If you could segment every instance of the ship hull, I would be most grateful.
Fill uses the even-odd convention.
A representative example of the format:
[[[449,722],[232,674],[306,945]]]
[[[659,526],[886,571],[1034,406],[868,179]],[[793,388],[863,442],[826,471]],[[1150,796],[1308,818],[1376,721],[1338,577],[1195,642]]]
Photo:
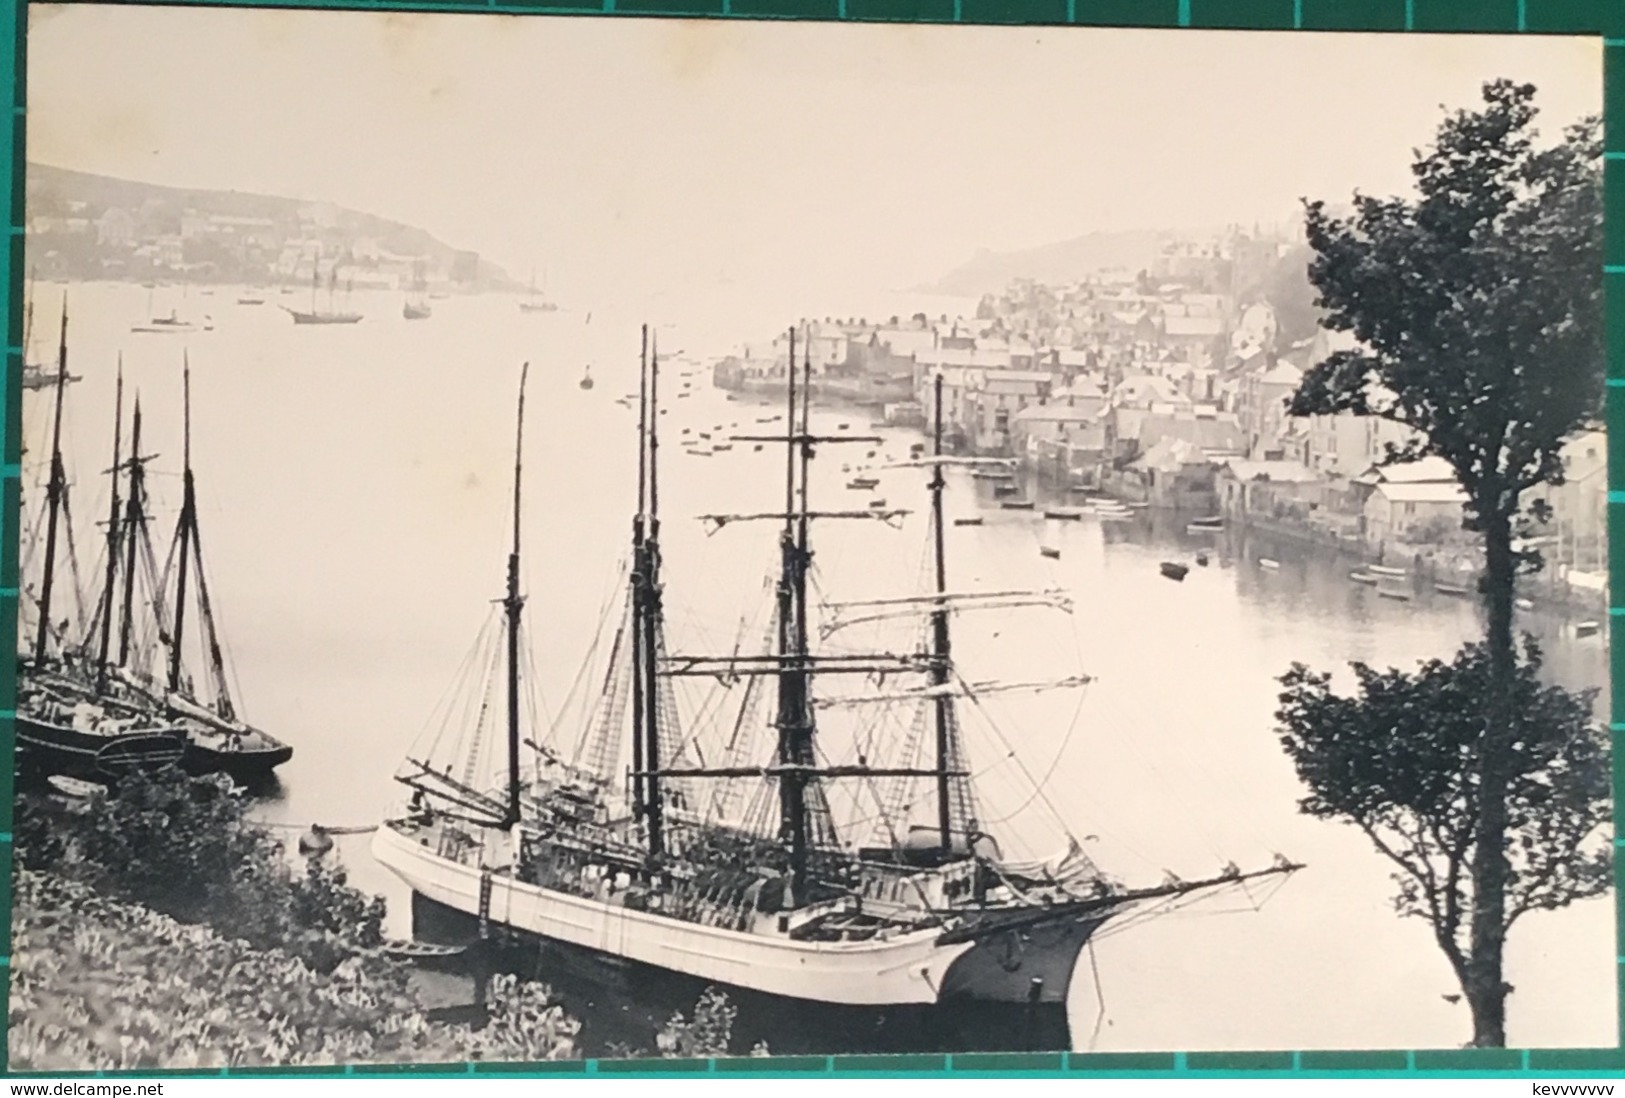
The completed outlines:
[[[938,946],[935,931],[919,931],[883,942],[810,943],[692,923],[515,881],[504,874],[493,874],[489,910],[493,922],[539,937],[556,940],[712,982],[733,985],[792,998],[848,1005],[935,1003],[948,968],[958,956],[974,948],[969,942]],[[472,914],[478,914],[481,873],[477,867],[444,857],[388,825],[379,828],[373,842],[373,855],[417,892],[446,906]]]
[[[837,1005],[772,995],[720,981],[704,980],[548,938],[501,928],[493,936],[494,949],[483,959],[478,955],[478,917],[412,892],[412,935],[422,941],[469,947],[459,959],[463,975],[501,970],[546,983],[566,1012],[582,1024],[576,1040],[582,1056],[610,1057],[654,1050],[655,1036],[675,1013],[691,1017],[701,994],[713,987],[724,992],[736,1010],[729,1051],[743,1055],[761,1042],[775,1055],[808,1055],[1063,1051],[1071,1047],[1069,1016],[1064,1002],[1007,1003],[955,998],[929,1004]]]
[[[180,762],[185,752],[185,742],[179,731],[174,729],[145,730],[114,735],[92,733],[18,714],[15,724],[17,745],[26,769],[45,775],[55,774],[95,781],[114,779],[134,771],[149,772],[166,769]]]
[[[190,774],[199,775],[221,773],[244,785],[258,785],[270,779],[275,768],[288,761],[292,755],[292,747],[280,743],[237,749],[225,749],[202,742],[196,737],[188,737],[182,764]]]
[[[614,903],[545,889],[493,872],[487,912],[492,923],[527,936],[587,950],[624,963],[650,967],[711,984],[723,985],[788,1000],[839,1007],[941,1007],[955,1009],[972,1004],[1023,1008],[1052,1005],[1063,1012],[1077,958],[1105,913],[1080,914],[946,942],[936,929],[908,932],[884,941],[815,942],[708,926],[630,909]],[[481,869],[441,854],[388,824],[376,831],[373,855],[424,900],[473,917],[480,913]]]
[[[360,314],[340,313],[325,313],[305,312],[291,309],[284,306],[284,310],[290,315],[296,325],[343,325],[359,323],[363,318]]]

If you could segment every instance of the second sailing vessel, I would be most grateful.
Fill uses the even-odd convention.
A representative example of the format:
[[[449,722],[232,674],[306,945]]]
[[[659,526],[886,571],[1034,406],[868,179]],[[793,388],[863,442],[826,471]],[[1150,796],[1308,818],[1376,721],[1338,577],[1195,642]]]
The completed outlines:
[[[106,633],[113,611],[112,590],[122,582],[123,617],[119,657],[109,672],[123,686],[173,722],[185,738],[184,766],[193,773],[222,773],[248,786],[261,783],[292,756],[292,747],[241,720],[237,711],[204,563],[191,449],[189,362],[183,361],[183,430],[182,505],[166,565],[158,571],[146,511],[145,459],[139,455],[140,433],[139,404],[134,425],[134,452],[126,469],[128,496],[123,516],[118,514],[118,484],[114,485],[114,507],[109,519],[109,553],[104,592],[96,624]],[[201,675],[195,675],[185,657],[190,613],[195,615]],[[146,582],[142,606],[135,597],[138,575]],[[136,634],[135,623],[144,608],[146,622]]]
[[[762,655],[670,655],[665,641],[657,463],[658,363],[646,330],[640,425],[639,494],[623,618],[598,704],[572,755],[528,723],[521,666],[520,513],[524,398],[521,378],[512,542],[495,673],[507,696],[501,768],[488,778],[476,765],[485,749],[485,703],[460,761],[413,753],[397,778],[413,790],[408,809],[378,829],[372,852],[414,890],[414,921],[451,913],[501,932],[561,943],[619,965],[632,963],[782,1001],[847,1008],[1006,1009],[1023,1020],[1045,1007],[1062,1016],[1079,954],[1102,924],[1135,912],[1298,869],[1286,860],[1250,873],[1231,866],[1207,879],[1129,888],[1099,870],[1075,838],[1055,857],[1019,862],[1005,857],[980,808],[960,730],[957,700],[976,693],[958,675],[950,644],[949,611],[960,606],[1052,605],[1056,593],[950,593],[946,585],[942,500],[944,481],[939,415],[937,454],[914,463],[928,470],[936,574],[930,593],[848,605],[847,622],[902,610],[929,615],[920,648],[910,653],[814,653],[808,591],[814,521],[893,518],[896,510],[817,511],[808,504],[808,464],[813,447],[863,439],[813,435],[791,365],[785,434],[741,440],[785,443],[787,460],[783,511],[713,517],[716,526],[759,519],[782,524],[771,645]],[[819,713],[841,701],[813,689],[824,677],[857,675],[876,684],[860,701],[892,700],[913,706],[916,717],[902,738],[832,764],[819,745]],[[732,728],[683,729],[672,684],[687,675],[749,684]],[[840,832],[828,791],[842,781],[869,785],[883,806],[878,840]],[[725,741],[719,752],[695,747],[706,730]],[[926,823],[910,825],[909,812],[922,802],[931,808]],[[777,730],[773,744],[758,744],[751,733],[760,726]],[[1064,1043],[1064,1026],[1028,1040]],[[911,689],[886,686],[900,678],[924,680]],[[761,720],[769,691],[775,696],[771,721]]]

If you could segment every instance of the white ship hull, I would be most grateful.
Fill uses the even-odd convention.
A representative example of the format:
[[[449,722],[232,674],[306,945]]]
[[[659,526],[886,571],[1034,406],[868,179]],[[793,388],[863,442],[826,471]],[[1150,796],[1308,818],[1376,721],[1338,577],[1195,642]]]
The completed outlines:
[[[938,928],[902,934],[885,941],[822,942],[793,940],[773,932],[735,931],[693,923],[515,881],[503,871],[491,873],[490,921],[514,930],[712,982],[788,998],[848,1006],[932,1005],[949,998],[1017,1003],[1064,1002],[1077,957],[1099,920],[1089,919],[1001,934],[995,941],[941,943]],[[373,855],[419,894],[456,911],[478,916],[482,869],[445,856],[387,824],[375,832]]]

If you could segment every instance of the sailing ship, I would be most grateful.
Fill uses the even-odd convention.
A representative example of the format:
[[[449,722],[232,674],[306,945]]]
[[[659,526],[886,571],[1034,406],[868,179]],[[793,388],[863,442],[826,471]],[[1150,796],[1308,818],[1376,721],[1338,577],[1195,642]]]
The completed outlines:
[[[106,679],[111,631],[102,629],[96,661],[92,662],[72,635],[72,620],[56,620],[58,567],[64,546],[75,597],[81,594],[66,471],[61,449],[62,420],[67,373],[67,312],[64,304],[59,347],[49,475],[46,494],[43,558],[39,586],[25,585],[24,594],[36,621],[32,642],[19,635],[16,724],[19,772],[104,781],[138,770],[158,770],[176,765],[185,753],[180,730],[139,697],[116,687]],[[120,462],[119,440],[115,438],[115,468]],[[122,402],[122,375],[118,395]]]
[[[238,715],[204,563],[191,452],[190,363],[183,358],[183,418],[182,503],[171,547],[161,571],[147,518],[146,459],[140,455],[140,410],[137,402],[130,460],[123,468],[128,496],[120,516],[118,470],[114,469],[113,506],[108,519],[108,553],[102,597],[89,634],[105,638],[111,631],[115,589],[121,588],[121,641],[115,661],[102,654],[98,662],[104,683],[109,679],[173,723],[185,738],[183,765],[191,773],[221,773],[246,786],[261,783],[292,756],[292,748],[263,731],[246,724]],[[185,656],[190,613],[195,616],[203,675],[194,674]]]
[[[423,262],[419,259],[415,265],[412,293],[403,305],[403,317],[407,320],[428,319],[432,314],[432,309],[424,298],[427,287],[423,272]]]
[[[557,312],[559,307],[545,295],[545,271],[544,275],[544,289],[538,292],[533,271],[527,297],[519,302],[519,309],[524,312],[548,313]]]
[[[969,460],[942,456],[940,390],[935,453],[912,464],[928,471],[935,581],[930,593],[835,606],[847,624],[899,614],[927,618],[920,649],[909,653],[815,653],[808,600],[812,524],[828,520],[899,518],[898,510],[820,511],[808,503],[808,464],[813,446],[879,440],[813,434],[792,368],[785,434],[740,439],[786,445],[784,510],[708,517],[714,529],[753,520],[781,524],[770,642],[761,654],[672,655],[666,644],[658,483],[658,353],[644,330],[638,501],[622,615],[596,707],[572,754],[530,721],[523,693],[520,579],[524,374],[520,388],[511,543],[499,638],[486,646],[494,681],[505,681],[505,737],[487,736],[488,687],[475,687],[471,709],[453,703],[447,713],[481,715],[455,739],[462,755],[446,762],[429,750],[411,752],[396,778],[412,790],[408,804],[376,831],[372,853],[413,890],[414,931],[457,918],[488,933],[554,943],[619,966],[650,966],[651,976],[695,979],[804,1009],[993,1011],[1030,1021],[1039,1010],[1064,1022],[1043,1041],[1064,1043],[1065,1002],[1079,955],[1099,927],[1113,919],[1300,868],[1284,859],[1252,873],[1231,865],[1211,878],[1128,888],[1100,871],[1074,837],[1052,858],[1015,862],[986,828],[961,733],[958,699],[1003,687],[964,682],[951,654],[950,613],[965,608],[1064,605],[1058,593],[949,592],[945,562],[944,467]],[[844,702],[905,702],[916,716],[899,741],[837,765],[820,745],[820,713]],[[685,730],[675,702],[674,682],[687,675],[746,684],[736,720]],[[829,793],[843,781],[876,788],[885,827],[866,845],[840,833]],[[877,684],[851,699],[823,695],[822,683],[856,674]],[[720,753],[695,747],[706,730],[724,742]],[[908,826],[909,811],[928,805],[927,823]],[[442,747],[457,718],[431,733]],[[763,745],[755,732],[771,726],[777,741]]]
[[[61,378],[54,364],[28,361],[33,349],[33,326],[34,296],[33,291],[34,277],[31,272],[29,283],[27,305],[25,311],[23,335],[23,362],[21,370],[21,386],[26,391],[38,391],[62,383],[71,384],[82,380],[78,375],[67,375]]]
[[[320,258],[319,254],[313,263],[311,297],[311,304],[309,310],[297,310],[284,305],[283,309],[292,317],[296,325],[318,325],[355,324],[363,319],[362,314],[345,309],[335,309],[338,267],[337,262],[330,268],[328,282],[327,305],[325,309],[318,307],[318,295],[321,287]]]

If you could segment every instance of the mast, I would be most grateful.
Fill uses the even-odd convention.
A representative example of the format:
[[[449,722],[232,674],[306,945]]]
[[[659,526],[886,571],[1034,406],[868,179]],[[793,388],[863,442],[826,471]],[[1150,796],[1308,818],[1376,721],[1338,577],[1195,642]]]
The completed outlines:
[[[654,859],[664,853],[663,799],[658,772],[660,764],[660,711],[658,687],[659,633],[660,620],[658,482],[658,333],[650,340],[648,376],[649,416],[647,431],[648,495],[647,521],[643,547],[644,560],[641,571],[642,607],[640,626],[643,661],[641,672],[644,679],[644,757],[648,771],[645,805],[647,815],[649,854]]]
[[[119,515],[121,502],[119,492],[119,476],[122,459],[121,437],[122,421],[122,356],[120,355],[116,382],[114,450],[112,464],[109,471],[112,478],[111,498],[107,528],[108,547],[105,576],[99,613],[101,626],[98,655],[98,692],[105,692],[112,624],[114,591],[117,578],[117,560],[120,534]]]
[[[514,521],[512,550],[508,559],[507,596],[504,604],[507,615],[508,649],[508,711],[507,715],[508,801],[503,827],[509,830],[520,821],[520,780],[519,763],[520,732],[519,725],[520,700],[519,693],[519,649],[520,617],[523,601],[519,591],[521,490],[524,391],[528,370],[528,361],[522,368],[517,417],[514,489]]]
[[[183,503],[178,525],[179,554],[176,605],[168,678],[168,688],[171,693],[178,692],[180,685],[189,559],[192,546],[191,537],[195,519],[195,492],[192,468],[190,464],[190,402],[189,359],[183,351]]]
[[[66,344],[67,316],[66,295],[64,295],[59,344],[57,387],[54,414],[51,465],[48,487],[48,519],[45,564],[40,600],[40,613],[34,655],[35,661],[43,661],[49,632],[59,512],[67,486],[61,451],[61,429],[67,370],[67,351]]]
[[[133,413],[132,450],[129,463],[130,491],[126,506],[125,534],[127,538],[120,643],[119,663],[127,667],[132,639],[135,562],[137,540],[137,527],[144,521],[143,508],[144,460],[140,452],[141,412],[138,393]]]
[[[951,700],[944,691],[934,699],[939,841],[944,854],[952,849],[949,779],[951,731],[950,720]],[[943,512],[943,493],[945,484],[941,462],[934,464],[930,484],[935,565],[935,589],[938,596],[946,594],[945,553],[945,536]],[[932,625],[933,659],[930,680],[933,686],[946,686],[949,676],[950,643],[947,602],[939,601],[931,616]],[[939,370],[934,381],[934,457],[942,456],[942,401],[943,375]]]
[[[780,776],[781,838],[790,845],[791,891],[787,907],[799,907],[807,898],[808,826],[805,798],[805,775],[791,768],[802,762],[802,740],[807,730],[805,631],[798,614],[805,608],[804,556],[807,533],[806,497],[803,491],[798,512],[797,482],[798,442],[804,447],[805,427],[798,430],[795,343],[795,328],[790,330],[786,377],[789,412],[787,419],[785,526],[781,536],[781,576],[778,592],[778,642],[783,665],[778,681],[779,763],[786,769]],[[806,453],[803,448],[800,465],[805,469]]]
[[[634,819],[643,818],[645,802],[644,792],[647,768],[644,764],[644,711],[649,702],[645,698],[646,683],[642,668],[644,658],[642,628],[644,610],[641,578],[645,559],[644,549],[648,470],[648,450],[647,446],[649,413],[648,372],[648,327],[646,323],[642,328],[642,340],[640,352],[640,382],[638,480],[638,494],[633,533],[632,599],[633,603],[632,745],[633,754],[632,796]]]

